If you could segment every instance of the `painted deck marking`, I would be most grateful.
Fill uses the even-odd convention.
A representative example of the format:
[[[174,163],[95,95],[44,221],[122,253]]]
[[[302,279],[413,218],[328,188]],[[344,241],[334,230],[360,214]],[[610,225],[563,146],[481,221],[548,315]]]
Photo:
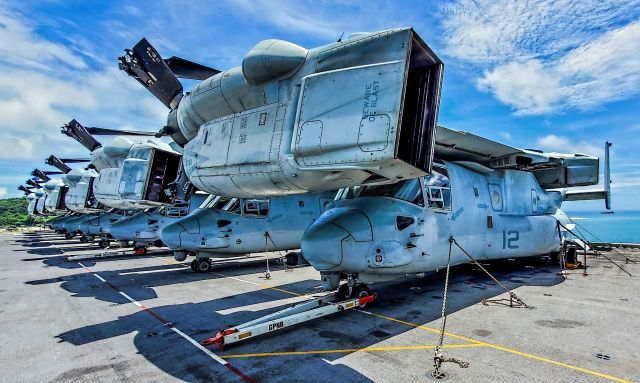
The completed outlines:
[[[340,349],[314,350],[301,351],[281,352],[254,353],[250,354],[242,354],[226,355],[222,357],[223,359],[238,358],[260,357],[279,356],[302,355],[309,355],[335,353],[371,352],[378,351],[393,351],[434,349],[436,345],[412,345],[408,346],[371,347],[360,348]],[[459,348],[484,347],[484,345],[475,343],[468,343],[464,344],[456,344],[444,345],[443,348]]]
[[[568,364],[526,353],[494,344],[484,342],[456,334],[445,332],[445,335],[470,342],[479,346],[484,346],[516,355],[562,367],[610,380],[622,383],[633,383],[633,382],[595,371]],[[404,321],[391,317],[362,310],[354,310],[354,311],[392,321],[438,334],[440,330]],[[302,296],[304,295],[267,285],[215,272],[217,275],[239,281],[273,290],[282,292],[296,296]],[[159,257],[155,257],[165,262],[176,264],[183,264],[175,261],[169,261]]]
[[[192,338],[161,317],[152,310],[132,298],[121,290],[116,286],[109,282],[89,268],[80,262],[76,262],[89,273],[107,285],[130,302],[140,308],[140,309],[153,317],[164,325],[168,327],[174,332],[186,340],[215,361],[224,366],[243,380],[248,383],[256,383],[253,379],[243,373],[238,369],[225,360],[221,358],[208,349],[205,348]]]

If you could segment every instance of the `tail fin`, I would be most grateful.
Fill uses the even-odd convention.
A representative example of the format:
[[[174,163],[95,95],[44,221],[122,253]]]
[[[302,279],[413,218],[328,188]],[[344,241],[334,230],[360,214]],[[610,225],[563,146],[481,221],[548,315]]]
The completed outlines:
[[[69,123],[62,126],[61,131],[64,134],[76,140],[90,151],[92,152],[103,145],[99,142],[79,123],[74,119],[69,122]]]
[[[604,180],[605,202],[605,206],[606,210],[611,211],[611,192],[610,188],[611,184],[610,173],[610,148],[613,144],[607,141],[605,144],[605,152],[604,175]]]

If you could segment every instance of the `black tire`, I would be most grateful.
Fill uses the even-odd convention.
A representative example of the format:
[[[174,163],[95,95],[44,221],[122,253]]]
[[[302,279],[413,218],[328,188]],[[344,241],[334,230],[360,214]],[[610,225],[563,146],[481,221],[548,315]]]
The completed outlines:
[[[342,283],[337,290],[335,296],[337,302],[342,301],[347,299],[348,297],[348,284],[346,283]]]
[[[366,284],[356,284],[352,290],[352,298],[360,298],[365,297],[371,295],[371,291],[370,290]],[[367,303],[357,306],[362,309],[366,307]]]
[[[105,239],[103,239],[98,242],[98,246],[103,249],[105,249],[110,246],[110,241]]]
[[[211,269],[211,262],[209,258],[204,258],[200,259],[197,259],[197,271],[203,273],[209,272]]]
[[[75,235],[71,233],[65,233],[64,235],[65,239],[69,240],[73,238]]]
[[[195,260],[192,260],[191,265],[190,265],[193,272],[197,272],[198,271],[197,268],[197,259],[193,259]]]

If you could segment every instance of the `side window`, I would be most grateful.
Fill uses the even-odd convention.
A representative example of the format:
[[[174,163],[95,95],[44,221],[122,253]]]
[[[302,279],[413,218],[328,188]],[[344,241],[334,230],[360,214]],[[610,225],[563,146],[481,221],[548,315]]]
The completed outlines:
[[[424,177],[425,193],[428,200],[428,207],[432,209],[452,211],[451,198],[451,190],[448,175],[446,169],[438,167],[439,168],[434,169],[429,177]]]
[[[246,216],[267,217],[269,210],[269,200],[244,200],[244,215]]]

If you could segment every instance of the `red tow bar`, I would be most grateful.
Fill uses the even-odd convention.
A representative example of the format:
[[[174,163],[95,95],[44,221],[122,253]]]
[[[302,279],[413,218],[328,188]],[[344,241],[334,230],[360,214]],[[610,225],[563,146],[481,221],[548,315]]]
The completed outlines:
[[[228,329],[226,330],[221,330],[213,337],[201,341],[201,345],[206,346],[217,344],[220,350],[223,351],[224,347],[224,336],[232,334],[238,332],[238,330],[236,329]]]

